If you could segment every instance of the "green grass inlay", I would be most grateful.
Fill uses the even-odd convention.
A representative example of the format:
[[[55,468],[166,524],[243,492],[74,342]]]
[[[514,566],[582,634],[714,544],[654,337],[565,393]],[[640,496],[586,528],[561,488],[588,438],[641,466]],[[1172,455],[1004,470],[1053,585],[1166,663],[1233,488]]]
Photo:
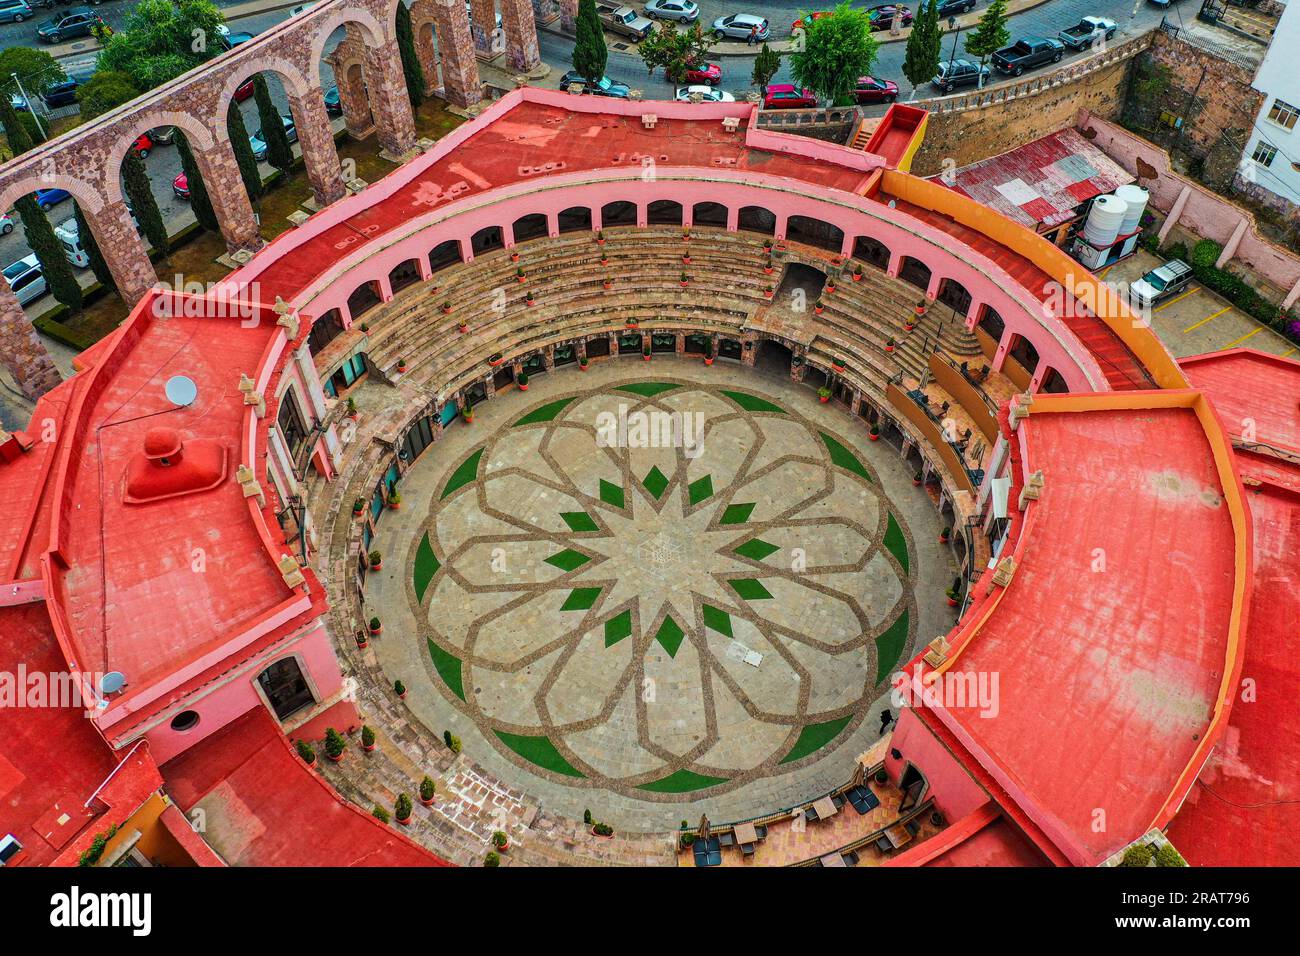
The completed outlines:
[[[704,789],[726,782],[728,778],[703,775],[683,768],[659,780],[637,787],[642,790],[661,793],[685,793]]]
[[[647,397],[651,397],[681,386],[673,383],[653,382],[643,382],[616,387],[616,390],[628,392]]]
[[[566,549],[545,559],[545,562],[563,570],[567,572],[574,570],[591,560],[589,556],[572,549]]]
[[[594,532],[599,530],[597,523],[588,513],[584,512],[565,512],[560,514],[562,518],[573,532]]]
[[[877,684],[879,684],[895,671],[904,651],[909,631],[909,612],[905,609],[890,627],[876,637],[877,659]]]
[[[704,604],[702,608],[703,621],[705,626],[730,638],[734,638],[730,615],[720,609]]]
[[[753,600],[772,599],[773,595],[769,592],[761,582],[756,579],[733,579],[728,581],[740,597],[746,600]]]
[[[799,737],[789,752],[780,762],[784,763],[796,761],[821,749],[837,736],[851,720],[853,715],[849,714],[843,717],[803,727]]]
[[[820,434],[829,452],[832,462],[836,465],[858,475],[870,483],[872,479],[866,468],[855,454],[842,444],[828,434],[822,432]]]
[[[423,536],[418,547],[413,572],[414,586],[418,602],[422,601],[425,592],[430,582],[440,568],[440,563],[437,559],[426,532]]]
[[[602,501],[621,509],[625,507],[625,497],[623,488],[601,478],[599,486],[599,496]]]
[[[618,615],[606,621],[604,625],[604,641],[607,648],[612,646],[632,633],[631,615],[630,610],[626,610]]]
[[[511,750],[526,760],[549,771],[566,776],[585,778],[585,774],[573,767],[559,751],[551,740],[545,736],[530,736],[513,734],[498,730],[493,730],[499,739]]]
[[[755,538],[734,549],[736,554],[758,561],[762,561],[767,557],[782,550],[777,546],[760,539]]]
[[[722,390],[722,394],[729,398],[745,410],[753,412],[771,412],[785,414],[784,409],[764,399],[743,392]]]
[[[514,423],[515,427],[543,422],[550,422],[569,404],[576,400],[577,396],[573,396],[556,400],[538,407]]]
[[[730,504],[725,510],[719,521],[721,525],[746,523],[756,506],[756,503]]]
[[[431,639],[426,639],[431,657],[436,670],[451,691],[460,699],[465,700],[465,696],[463,687],[462,664],[461,660],[440,647]]]
[[[445,499],[461,487],[474,481],[476,477],[479,463],[484,449],[480,448],[465,460],[455,471],[451,476],[443,490],[440,498]]]
[[[694,505],[712,496],[714,492],[710,475],[706,475],[696,481],[688,484],[688,499],[690,504]]]
[[[561,607],[563,611],[580,610],[588,610],[594,605],[601,592],[601,588],[597,587],[577,588],[572,590]]]
[[[900,526],[891,511],[887,518],[887,526],[883,542],[887,550],[897,558],[905,576],[910,572],[909,560],[906,539]]]
[[[668,479],[663,474],[657,466],[653,466],[642,481],[644,487],[650,492],[653,497],[657,499],[661,497],[669,483]]]
[[[684,633],[681,628],[670,615],[665,617],[655,636],[655,640],[659,642],[673,659],[684,638]]]

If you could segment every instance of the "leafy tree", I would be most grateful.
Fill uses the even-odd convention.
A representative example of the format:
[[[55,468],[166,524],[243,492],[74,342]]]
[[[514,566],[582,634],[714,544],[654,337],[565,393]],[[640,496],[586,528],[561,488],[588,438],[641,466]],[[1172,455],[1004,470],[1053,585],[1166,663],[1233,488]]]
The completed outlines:
[[[781,57],[779,52],[770,49],[765,41],[755,58],[751,80],[752,84],[759,87],[763,95],[766,95],[767,87],[780,68]]]
[[[202,228],[214,232],[219,230],[219,225],[199,169],[184,133],[178,128],[174,136],[183,171],[186,177],[190,204],[197,221]]]
[[[228,135],[246,190],[251,201],[256,202],[262,196],[262,182],[257,160],[254,155],[245,123],[237,103],[232,100],[228,107],[227,116]],[[279,123],[278,115],[275,122]]]
[[[685,82],[686,71],[693,66],[704,63],[712,46],[712,37],[705,34],[700,24],[696,23],[692,27],[680,32],[672,29],[662,29],[654,31],[638,45],[638,51],[651,75],[656,68],[662,67],[669,82],[680,85]]]
[[[147,240],[155,250],[165,255],[169,252],[169,237],[159,209],[153,195],[144,162],[133,149],[128,152],[123,164],[123,177],[126,195],[132,210]]]
[[[254,76],[254,95],[262,132],[262,138],[267,144],[267,161],[273,167],[287,173],[296,163],[281,116],[272,100],[268,85],[263,75],[260,73]]]
[[[140,0],[126,14],[122,24],[105,44],[98,57],[97,70],[125,72],[130,75],[139,89],[145,91],[169,81],[222,52],[217,29],[225,18],[211,0]]]
[[[28,94],[36,97],[52,84],[66,79],[66,72],[48,52],[30,47],[17,46],[7,48],[0,52],[0,77],[9,83],[13,74],[17,74]]]
[[[95,73],[84,83],[78,87],[77,97],[83,121],[87,121],[137,97],[142,93],[129,73],[101,69]]]
[[[608,55],[602,28],[595,6],[595,0],[579,0],[575,44],[571,62],[574,70],[591,84],[595,84],[604,76]]]
[[[965,41],[965,50],[979,59],[981,70],[980,87],[983,85],[982,69],[989,57],[1008,44],[1010,36],[1007,24],[1008,18],[1005,0],[991,0],[990,4],[981,17],[974,31],[968,34]]]
[[[32,131],[21,120],[8,95],[0,91],[0,122],[4,127],[9,146],[10,156],[16,156],[31,149],[36,141]]]
[[[939,65],[941,36],[938,14],[938,0],[931,0],[928,4],[923,0],[906,44],[903,72],[912,85],[914,98],[917,87],[931,79],[937,73]]]
[[[81,246],[86,252],[89,259],[89,266],[99,283],[107,289],[115,289],[115,281],[109,269],[96,240],[88,225],[80,206],[74,202],[74,217],[77,227]]]
[[[871,73],[877,53],[878,44],[871,32],[869,17],[865,10],[852,8],[844,1],[828,16],[805,23],[804,50],[791,53],[791,72],[796,85],[810,88],[821,98],[830,100],[832,104],[851,102],[858,77]]]
[[[409,98],[413,108],[418,108],[424,100],[424,92],[425,77],[417,53],[409,9],[404,2],[398,1],[396,15],[396,36]]]
[[[79,311],[83,304],[82,291],[70,264],[45,214],[31,194],[18,199],[15,205],[22,221],[27,242],[42,266],[49,290],[56,300],[74,311]]]

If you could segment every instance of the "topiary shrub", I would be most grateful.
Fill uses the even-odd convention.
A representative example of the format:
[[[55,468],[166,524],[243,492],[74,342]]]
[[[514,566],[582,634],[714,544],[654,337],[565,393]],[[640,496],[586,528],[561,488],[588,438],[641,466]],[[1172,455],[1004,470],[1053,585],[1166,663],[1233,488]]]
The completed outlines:
[[[421,799],[427,801],[432,800],[436,789],[436,785],[433,779],[426,775],[422,780],[420,784],[419,791]]]
[[[498,853],[494,851],[489,851],[484,858],[484,867],[500,867],[500,857]]]
[[[309,765],[314,764],[316,757],[315,751],[307,741],[303,740],[298,740],[295,745],[298,754]]]
[[[409,820],[413,809],[411,799],[409,795],[405,793],[400,793],[395,802],[396,818],[400,821]]]
[[[1152,849],[1146,844],[1137,844],[1126,849],[1120,865],[1124,867],[1148,867],[1153,857]]]
[[[363,747],[370,748],[375,745],[376,737],[375,732],[367,725],[363,725],[361,732]]]
[[[1185,860],[1172,844],[1166,843],[1155,853],[1155,862],[1158,867],[1186,867],[1187,864]]]
[[[338,758],[342,755],[346,748],[346,742],[336,729],[327,727],[324,744],[327,755],[334,759]]]

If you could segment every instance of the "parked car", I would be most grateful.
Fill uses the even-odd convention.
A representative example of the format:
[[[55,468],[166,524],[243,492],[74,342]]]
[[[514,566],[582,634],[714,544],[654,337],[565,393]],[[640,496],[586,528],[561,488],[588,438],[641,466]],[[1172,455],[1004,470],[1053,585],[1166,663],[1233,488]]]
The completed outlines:
[[[3,274],[20,305],[25,305],[45,294],[47,290],[47,283],[41,266],[34,252],[3,269]]]
[[[757,16],[742,13],[718,18],[712,23],[712,30],[716,40],[729,39],[748,40],[753,34],[755,41],[762,42],[768,40],[770,36],[769,24],[767,20]]]
[[[173,192],[179,199],[188,200],[190,197],[187,178],[185,173],[181,171],[174,179],[172,184]]]
[[[50,84],[41,94],[41,98],[48,107],[52,109],[72,105],[77,102],[76,95],[79,84],[76,79],[70,78]]]
[[[800,90],[790,84],[773,84],[768,86],[764,102],[764,108],[769,109],[796,108],[813,108],[817,106],[817,98],[813,91],[807,88]]]
[[[14,224],[12,218],[7,212],[0,215],[0,235],[8,235],[14,230]]]
[[[47,43],[59,43],[65,40],[91,35],[92,28],[103,23],[102,19],[88,7],[74,7],[65,12],[59,13],[38,27],[37,35],[40,40]]]
[[[567,91],[571,85],[578,84],[582,86],[584,93],[621,98],[629,97],[629,88],[625,85],[613,82],[605,75],[596,85],[588,84],[584,77],[576,71],[570,70],[561,79],[559,87],[560,91]]]
[[[734,94],[720,90],[708,85],[691,85],[677,88],[675,100],[683,102],[689,102],[692,94],[699,93],[703,102],[735,102]]]
[[[65,190],[58,188],[52,188],[48,189],[41,189],[36,191],[36,197],[37,205],[43,210],[47,210],[57,204],[70,198],[70,194]]]
[[[250,143],[255,157],[260,161],[266,157],[268,146],[263,135],[263,131],[260,127],[250,139]],[[281,120],[289,143],[294,143],[298,141],[295,125],[291,115],[282,115]]]
[[[243,102],[254,95],[255,89],[255,77],[249,77],[236,88],[234,92],[233,97],[236,102]]]
[[[958,59],[940,63],[939,72],[930,81],[934,87],[946,93],[958,87],[978,85],[982,80],[987,81],[991,71],[988,67],[966,59]]]
[[[10,98],[11,104],[16,111],[29,111],[29,106],[28,101],[20,94],[16,92],[10,94]]]
[[[1117,24],[1112,20],[1103,17],[1085,16],[1074,26],[1061,30],[1058,34],[1058,40],[1067,47],[1078,50],[1089,46],[1098,39],[1112,39],[1117,30]]]
[[[937,13],[941,19],[962,14],[967,13],[974,9],[976,5],[976,0],[940,0]]]
[[[1131,284],[1129,291],[1131,299],[1140,307],[1147,308],[1155,303],[1176,293],[1188,285],[1193,276],[1192,268],[1181,260],[1169,260],[1161,266],[1144,274],[1139,280]]]
[[[288,15],[291,17],[297,16],[310,10],[316,5],[315,1],[310,3],[304,3],[290,8]]]
[[[887,30],[891,28],[896,13],[901,13],[901,26],[910,26],[913,21],[914,17],[909,7],[895,4],[884,4],[869,8],[867,12],[870,19],[872,31]]]
[[[155,145],[171,145],[174,141],[176,130],[174,126],[163,126],[148,130],[148,135]]]
[[[651,19],[671,20],[686,23],[693,22],[698,18],[700,11],[698,5],[692,0],[648,0],[644,7],[645,15]]]
[[[337,85],[331,87],[324,93],[324,102],[327,114],[333,116],[337,116],[342,114],[341,100]]]
[[[25,0],[0,0],[0,23],[20,23],[34,15],[34,11]]]
[[[720,83],[722,76],[721,66],[715,63],[706,63],[689,65],[685,73],[685,83],[690,84],[705,84],[715,86]]]
[[[833,11],[816,11],[806,16],[808,21],[815,21],[830,16]],[[802,17],[792,23],[792,31],[805,28],[805,19]]]
[[[993,54],[992,59],[993,67],[1002,73],[1014,76],[1021,76],[1025,70],[1060,61],[1064,54],[1064,46],[1059,40],[1032,36],[1028,36],[1021,39],[1011,46],[1002,49]]]
[[[870,76],[865,76],[858,79],[854,92],[855,101],[859,104],[874,103],[893,103],[898,97],[898,84],[893,81],[880,79]]]
[[[141,134],[136,138],[131,147],[138,156],[142,159],[146,159],[154,147],[154,143],[148,132]]]
[[[614,3],[596,1],[597,16],[608,31],[638,41],[644,39],[654,28],[653,22],[636,14],[631,7]]]
[[[219,42],[223,49],[228,51],[252,39],[254,34],[242,31],[236,32],[227,31],[219,34]]]

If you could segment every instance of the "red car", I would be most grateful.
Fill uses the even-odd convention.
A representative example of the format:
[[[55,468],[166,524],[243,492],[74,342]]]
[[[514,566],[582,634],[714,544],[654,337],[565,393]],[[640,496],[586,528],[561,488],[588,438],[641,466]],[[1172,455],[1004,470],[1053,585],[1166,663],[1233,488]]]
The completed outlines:
[[[237,87],[233,95],[235,101],[242,102],[250,97],[254,94],[254,78],[251,77]]]
[[[188,182],[185,172],[180,172],[173,181],[173,192],[179,198],[189,200],[189,195]]]
[[[885,4],[872,7],[867,11],[870,19],[871,27],[873,31],[887,30],[891,28],[896,11],[901,11],[901,27],[911,26],[914,18],[912,13],[908,7],[894,4]]]
[[[810,14],[808,19],[813,21],[830,16],[832,11],[818,11]],[[792,30],[798,30],[804,28],[805,20],[801,18],[792,24]]]
[[[146,131],[137,137],[133,143],[132,148],[141,159],[147,158],[155,144]]]
[[[721,81],[722,73],[720,66],[715,63],[706,63],[702,66],[694,65],[687,68],[685,75],[685,85],[696,85],[705,84],[716,87]]]
[[[774,84],[768,86],[764,102],[764,108],[769,109],[798,108],[814,108],[818,105],[816,96],[812,90],[805,88],[801,91],[789,84]]]
[[[898,85],[894,81],[884,80],[869,76],[865,76],[858,79],[854,92],[855,101],[859,104],[872,103],[893,103],[898,97]]]

